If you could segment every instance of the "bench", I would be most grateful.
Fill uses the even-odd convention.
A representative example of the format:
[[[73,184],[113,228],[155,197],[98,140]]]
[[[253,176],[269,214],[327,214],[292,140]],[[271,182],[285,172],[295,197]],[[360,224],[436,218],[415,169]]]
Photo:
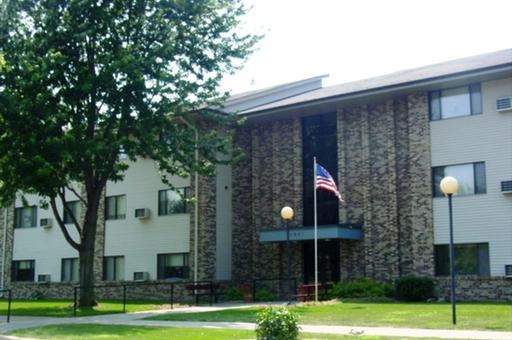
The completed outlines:
[[[315,299],[315,284],[304,284],[298,287],[298,293],[294,295],[297,300],[303,302],[310,301]],[[330,284],[318,284],[318,296],[319,300],[327,299],[327,291],[333,286]]]
[[[202,281],[200,282],[196,282],[184,285],[190,295],[195,297],[195,305],[199,304],[199,297],[207,296],[209,300],[209,305],[212,305],[213,301],[218,302],[218,296],[223,294],[220,289],[220,285],[216,283],[209,281]]]

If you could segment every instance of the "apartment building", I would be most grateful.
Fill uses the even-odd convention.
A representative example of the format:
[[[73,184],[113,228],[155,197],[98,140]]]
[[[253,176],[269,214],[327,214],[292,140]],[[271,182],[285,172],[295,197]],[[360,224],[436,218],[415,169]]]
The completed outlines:
[[[97,279],[107,281],[205,279],[244,281],[255,279],[285,277],[287,271],[285,230],[279,212],[283,206],[293,207],[295,214],[290,226],[291,274],[301,282],[312,282],[314,277],[314,246],[313,157],[332,174],[346,202],[342,204],[329,192],[317,191],[319,277],[321,281],[340,281],[364,276],[387,282],[406,275],[429,276],[437,279],[440,297],[448,294],[448,204],[438,187],[441,178],[450,174],[458,179],[460,187],[453,200],[454,233],[459,298],[512,300],[512,50],[505,50],[329,87],[321,87],[322,76],[232,96],[223,109],[246,118],[246,123],[236,130],[235,144],[244,151],[245,158],[237,164],[218,166],[217,177],[193,179],[174,178],[175,187],[187,196],[200,195],[197,206],[185,204],[178,194],[162,184],[152,161],[141,160],[131,164],[124,181],[108,184],[98,240],[96,265]],[[51,227],[52,213],[38,207],[38,197],[32,197],[24,208],[20,202],[2,210],[0,236],[3,286],[8,287],[26,287],[40,280],[77,283],[77,254],[65,242],[58,228]]]

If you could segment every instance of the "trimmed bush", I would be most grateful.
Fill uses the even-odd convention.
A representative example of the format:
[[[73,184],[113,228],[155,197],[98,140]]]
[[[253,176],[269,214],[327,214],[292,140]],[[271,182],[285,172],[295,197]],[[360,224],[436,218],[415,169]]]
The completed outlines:
[[[226,287],[224,291],[225,298],[229,301],[236,301],[241,300],[243,299],[243,295],[239,288],[235,287]]]
[[[407,277],[403,277],[399,279],[395,282],[395,299],[403,301],[425,301],[433,297],[434,297],[434,282],[431,278],[425,277],[417,277],[409,276]]]
[[[371,279],[367,278],[362,278],[356,280],[345,282],[340,282],[333,285],[328,294],[330,298],[379,298],[388,297],[392,296],[393,292],[393,287],[390,285],[379,283]]]
[[[258,288],[255,293],[254,301],[274,301],[275,297],[274,296],[271,292],[266,289],[262,288]]]
[[[300,327],[298,325],[298,319],[296,315],[283,306],[269,306],[258,313],[256,323],[256,331],[257,339],[262,340],[294,340],[298,339]]]

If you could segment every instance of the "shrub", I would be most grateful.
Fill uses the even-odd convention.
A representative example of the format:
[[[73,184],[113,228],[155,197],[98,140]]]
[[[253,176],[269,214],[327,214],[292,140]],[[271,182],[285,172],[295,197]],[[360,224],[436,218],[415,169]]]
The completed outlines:
[[[243,295],[239,288],[235,287],[226,287],[224,291],[225,298],[229,301],[236,301],[241,300],[243,299]]]
[[[395,298],[399,300],[406,301],[425,301],[430,298],[434,297],[434,282],[431,278],[425,277],[417,277],[410,276],[406,277],[402,277],[395,282]]]
[[[264,340],[293,340],[298,339],[299,332],[298,319],[296,315],[288,310],[286,307],[280,306],[269,306],[258,313],[256,323],[256,331],[257,339]]]
[[[367,278],[362,278],[356,280],[345,282],[340,282],[333,285],[333,287],[329,290],[328,294],[330,298],[374,298],[387,297],[392,296],[393,291],[393,287],[390,285],[379,283],[371,279]]]
[[[275,299],[274,294],[273,294],[269,291],[266,289],[262,288],[258,288],[255,293],[254,301],[272,301]]]

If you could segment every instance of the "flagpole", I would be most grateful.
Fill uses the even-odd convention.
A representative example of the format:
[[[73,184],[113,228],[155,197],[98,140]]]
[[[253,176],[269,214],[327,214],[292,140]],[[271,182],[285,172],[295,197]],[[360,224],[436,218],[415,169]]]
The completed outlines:
[[[313,181],[314,185],[314,258],[315,290],[315,302],[318,302],[318,258],[317,235],[317,178],[317,174],[316,157],[314,157]]]

